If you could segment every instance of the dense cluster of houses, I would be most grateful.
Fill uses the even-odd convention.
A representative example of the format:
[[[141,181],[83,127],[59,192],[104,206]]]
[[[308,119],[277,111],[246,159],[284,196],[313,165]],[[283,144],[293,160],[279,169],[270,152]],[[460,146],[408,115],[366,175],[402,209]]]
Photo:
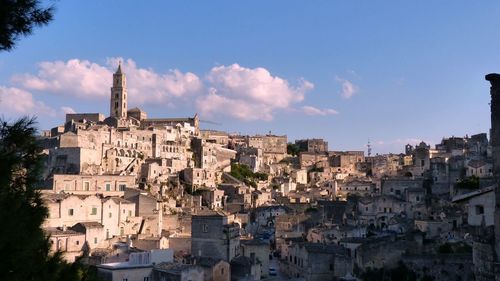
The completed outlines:
[[[64,124],[43,133],[39,140],[47,156],[43,196],[49,210],[49,216],[44,225],[54,251],[61,251],[66,259],[96,265],[103,280],[133,281],[202,280],[258,280],[287,278],[301,280],[356,280],[369,270],[395,268],[401,263],[421,277],[429,276],[438,280],[465,280],[486,273],[478,262],[472,266],[474,253],[482,249],[489,253],[475,238],[494,224],[495,196],[492,146],[485,133],[470,136],[445,138],[433,148],[424,142],[405,146],[405,153],[368,156],[362,151],[331,151],[323,139],[305,139],[289,143],[287,137],[270,134],[250,136],[229,134],[221,131],[201,130],[197,114],[191,118],[150,118],[139,108],[127,109],[126,77],[119,67],[113,78],[109,117],[96,113],[68,113]]]

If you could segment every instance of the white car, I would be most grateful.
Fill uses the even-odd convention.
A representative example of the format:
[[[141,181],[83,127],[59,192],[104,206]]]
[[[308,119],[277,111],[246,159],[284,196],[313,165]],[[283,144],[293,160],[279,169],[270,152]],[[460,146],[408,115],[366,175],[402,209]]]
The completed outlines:
[[[270,267],[269,270],[269,275],[271,276],[275,276],[277,275],[277,271],[276,268],[272,267]]]

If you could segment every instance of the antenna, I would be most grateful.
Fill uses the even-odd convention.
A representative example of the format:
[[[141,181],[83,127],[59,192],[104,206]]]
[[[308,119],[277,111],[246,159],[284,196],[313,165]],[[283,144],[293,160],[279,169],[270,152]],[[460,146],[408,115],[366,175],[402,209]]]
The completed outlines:
[[[371,155],[372,150],[371,146],[370,139],[368,139],[367,148],[367,154],[369,158]]]

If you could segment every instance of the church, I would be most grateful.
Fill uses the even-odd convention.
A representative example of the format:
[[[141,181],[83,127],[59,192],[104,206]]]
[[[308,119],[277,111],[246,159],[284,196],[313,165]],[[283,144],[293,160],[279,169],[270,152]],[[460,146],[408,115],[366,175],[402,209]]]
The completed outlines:
[[[120,63],[116,71],[113,75],[113,82],[110,93],[110,110],[109,115],[106,119],[101,113],[72,113],[66,115],[66,123],[71,121],[76,122],[89,121],[97,123],[104,123],[111,127],[118,128],[139,127],[146,130],[149,127],[159,127],[170,126],[174,127],[178,125],[184,126],[184,124],[188,124],[195,129],[194,131],[194,135],[199,136],[199,119],[196,113],[194,117],[182,118],[147,118],[147,113],[138,107],[135,107],[129,110],[128,105],[127,80]]]

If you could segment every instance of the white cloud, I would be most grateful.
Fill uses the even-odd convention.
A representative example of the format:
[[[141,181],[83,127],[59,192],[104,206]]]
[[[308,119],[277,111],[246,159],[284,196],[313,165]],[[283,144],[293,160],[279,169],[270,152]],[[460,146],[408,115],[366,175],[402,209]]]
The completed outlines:
[[[107,58],[106,63],[100,64],[86,60],[74,59],[66,61],[47,61],[39,63],[37,72],[13,75],[11,81],[17,88],[21,88],[28,93],[32,91],[47,94],[66,96],[72,98],[98,100],[107,103],[112,85],[112,76],[121,60],[122,71],[126,74],[129,102],[129,106],[155,104],[173,107],[182,103],[188,104],[193,101],[197,109],[202,115],[213,116],[228,116],[243,120],[272,120],[275,114],[280,110],[289,110],[309,115],[323,115],[338,114],[334,109],[320,109],[309,106],[301,106],[307,92],[315,88],[312,83],[304,79],[300,79],[292,85],[288,80],[272,74],[266,68],[247,68],[236,64],[213,67],[202,79],[194,73],[180,71],[175,69],[160,73],[150,68],[140,68],[133,59]],[[68,113],[76,111],[72,108],[65,106],[60,108],[60,112]]]
[[[69,114],[76,113],[76,111],[72,108],[67,106],[63,106],[62,105],[61,110],[64,114]]]
[[[353,95],[357,93],[359,89],[355,84],[348,80],[347,79],[336,76],[335,79],[338,83],[340,83],[342,88],[341,93],[341,97],[348,99],[352,97]]]
[[[237,64],[233,64],[228,66],[219,66],[212,68],[206,78],[210,85],[210,89],[208,95],[199,97],[196,102],[197,107],[202,114],[211,115],[218,114],[231,116],[243,120],[271,120],[276,109],[287,109],[293,104],[303,102],[305,93],[315,87],[312,83],[302,78],[296,87],[290,85],[288,81],[282,78],[273,75],[266,69],[261,67],[252,69],[243,67]]]
[[[8,115],[19,115],[23,114],[30,115],[34,114],[41,115],[45,115],[54,116],[56,112],[51,108],[40,101],[35,100],[30,92],[18,88],[12,87],[6,87],[0,86],[0,112],[4,113]]]
[[[38,63],[39,72],[35,75],[29,74],[14,75],[12,79],[13,82],[21,85],[27,89],[54,93],[59,94],[74,96],[81,98],[86,98],[105,97],[109,96],[109,88],[112,80],[110,68],[108,68],[86,60],[72,59],[66,62],[60,61],[49,62],[49,61]]]
[[[153,69],[139,68],[133,60],[129,59],[122,63],[122,71],[126,74],[128,91],[131,104],[144,104],[171,103],[171,98],[177,98],[200,92],[203,87],[201,79],[193,73],[189,72],[183,73],[177,69],[171,70],[166,73],[156,73]],[[113,68],[111,69],[116,69],[121,58],[109,58],[106,63]]]
[[[216,89],[211,88],[209,94],[204,96],[199,97],[196,101],[196,105],[202,114],[210,116],[217,115],[230,116],[242,120],[250,121],[257,120],[265,120],[267,121],[272,120],[273,116],[271,107],[252,103],[249,103],[242,100],[228,98],[222,95],[218,95]]]
[[[315,115],[323,116],[330,115],[334,115],[339,114],[339,112],[333,109],[321,109],[311,106],[302,106],[301,111],[302,109],[302,112],[308,115],[314,116]]]
[[[38,65],[39,69],[37,75],[29,74],[14,75],[11,81],[28,89],[81,98],[95,98],[105,100],[109,97],[112,80],[112,75],[122,58],[109,58],[104,66],[85,60],[73,59],[66,61],[43,62]],[[183,73],[178,70],[171,70],[164,74],[158,73],[151,69],[139,68],[133,60],[129,59],[123,62],[122,68],[126,75],[130,102],[137,104],[157,103],[159,102],[168,103],[172,97],[181,97],[192,92],[200,91],[202,84],[200,80],[194,73]]]

